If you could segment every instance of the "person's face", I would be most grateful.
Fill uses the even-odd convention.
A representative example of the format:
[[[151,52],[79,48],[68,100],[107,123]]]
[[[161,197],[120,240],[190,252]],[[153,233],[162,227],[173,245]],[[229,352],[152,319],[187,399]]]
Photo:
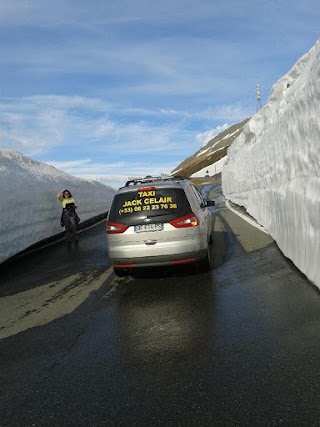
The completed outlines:
[[[70,197],[70,193],[67,191],[63,193],[63,194],[65,198],[69,198]]]

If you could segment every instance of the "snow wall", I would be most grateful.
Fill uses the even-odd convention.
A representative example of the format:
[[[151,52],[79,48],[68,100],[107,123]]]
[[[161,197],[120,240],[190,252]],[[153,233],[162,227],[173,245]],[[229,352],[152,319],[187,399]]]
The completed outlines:
[[[57,193],[65,188],[69,189],[76,201],[78,206],[77,212],[82,222],[108,211],[111,205],[115,190],[98,182],[92,182],[79,178],[74,177],[44,163],[37,162],[17,152],[9,150],[0,150],[0,190],[1,194],[0,207],[0,263],[32,245],[44,239],[57,234],[63,231],[60,225],[60,218],[62,210],[62,205],[56,197]]]
[[[267,103],[247,124],[242,133],[228,150],[228,158],[222,171],[222,186],[225,197],[235,203],[242,206],[267,230],[277,243],[282,252],[320,289],[320,268],[319,264],[320,250],[320,40],[313,48],[298,61],[290,71],[273,86]]]

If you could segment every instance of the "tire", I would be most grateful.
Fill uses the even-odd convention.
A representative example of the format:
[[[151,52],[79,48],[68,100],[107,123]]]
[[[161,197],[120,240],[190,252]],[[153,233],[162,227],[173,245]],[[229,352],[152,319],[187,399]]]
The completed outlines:
[[[114,266],[114,272],[116,276],[122,278],[120,277],[125,277],[129,275],[129,273],[127,271],[120,268],[115,268]]]
[[[205,258],[201,259],[198,263],[198,267],[200,272],[206,273],[212,270],[211,256],[210,245],[208,244],[207,248],[207,252]]]

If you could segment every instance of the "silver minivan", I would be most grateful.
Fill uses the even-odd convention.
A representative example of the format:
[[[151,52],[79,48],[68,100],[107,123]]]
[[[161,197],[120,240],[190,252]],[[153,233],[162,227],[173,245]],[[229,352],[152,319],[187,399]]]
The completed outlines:
[[[116,275],[123,276],[133,272],[135,268],[168,265],[174,265],[186,263],[197,263],[204,270],[211,269],[210,252],[214,222],[212,215],[207,207],[214,206],[215,201],[205,201],[196,186],[187,179],[173,176],[149,177],[133,179],[127,182],[125,186],[119,189],[115,195],[107,219],[106,226],[108,253]]]

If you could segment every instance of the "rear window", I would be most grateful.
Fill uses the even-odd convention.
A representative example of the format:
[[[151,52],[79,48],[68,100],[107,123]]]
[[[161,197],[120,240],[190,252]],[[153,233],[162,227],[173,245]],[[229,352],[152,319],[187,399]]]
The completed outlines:
[[[115,222],[122,223],[128,225],[135,225],[141,223],[147,218],[151,219],[153,223],[168,222],[174,219],[188,214],[192,212],[187,198],[183,190],[178,188],[155,188],[147,190],[141,189],[115,195],[109,215],[109,220]]]

